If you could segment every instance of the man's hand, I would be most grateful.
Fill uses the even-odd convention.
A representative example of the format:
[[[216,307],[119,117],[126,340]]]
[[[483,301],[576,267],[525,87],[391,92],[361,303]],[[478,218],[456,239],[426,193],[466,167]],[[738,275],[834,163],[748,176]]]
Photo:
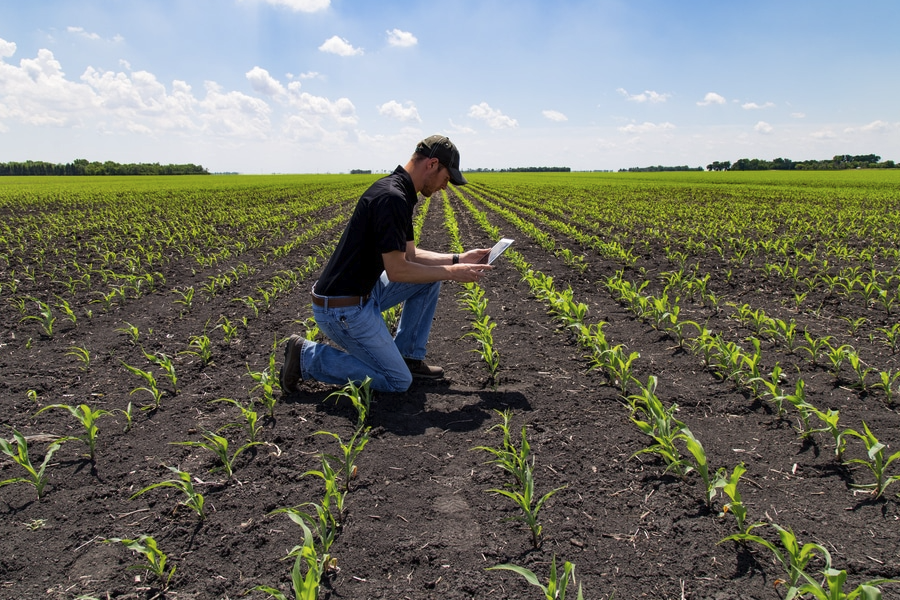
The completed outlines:
[[[468,263],[473,264],[480,263],[485,264],[490,253],[491,249],[489,248],[486,249],[483,248],[479,249],[472,249],[460,255],[459,263]]]
[[[464,263],[461,255],[459,264],[449,266],[452,280],[464,283],[476,282],[481,278],[484,273],[494,269],[492,265]]]

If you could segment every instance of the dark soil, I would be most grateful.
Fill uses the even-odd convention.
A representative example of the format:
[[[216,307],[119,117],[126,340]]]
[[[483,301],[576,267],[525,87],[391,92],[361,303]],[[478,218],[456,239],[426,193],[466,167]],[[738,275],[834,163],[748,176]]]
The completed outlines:
[[[721,514],[722,494],[707,508],[697,473],[675,478],[654,455],[633,456],[649,442],[633,424],[618,392],[589,362],[574,337],[554,320],[508,261],[483,279],[501,363],[498,381],[490,381],[471,336],[468,315],[458,303],[459,285],[446,283],[431,336],[428,360],[445,368],[445,381],[415,384],[406,394],[377,394],[371,417],[371,440],[361,455],[338,537],[331,549],[338,568],[327,575],[321,598],[541,598],[541,591],[513,572],[484,570],[504,562],[525,566],[546,582],[552,560],[572,562],[586,598],[747,599],[784,597],[783,571],[762,546],[720,541],[737,531],[733,515]],[[200,440],[204,432],[242,421],[235,406],[210,401],[228,397],[244,403],[259,394],[248,372],[266,369],[274,341],[304,330],[303,320],[311,315],[306,282],[240,329],[237,339],[227,343],[215,325],[222,314],[237,324],[248,310],[230,299],[248,294],[279,269],[299,269],[313,245],[274,263],[215,299],[200,294],[185,315],[169,289],[202,284],[225,264],[195,273],[186,258],[163,266],[167,288],[77,320],[77,327],[60,319],[52,338],[42,336],[38,322],[23,321],[7,301],[2,308],[0,419],[8,440],[11,426],[28,436],[33,460],[39,465],[52,436],[81,434],[66,410],[36,411],[53,403],[113,410],[152,402],[141,381],[122,367],[123,362],[153,371],[165,393],[158,410],[137,410],[130,431],[120,411],[100,419],[96,460],[87,460],[83,443],[67,440],[49,462],[43,499],[27,483],[0,487],[0,598],[239,598],[258,585],[277,587],[291,598],[289,550],[302,542],[302,529],[274,509],[322,500],[323,480],[303,474],[321,466],[320,452],[337,453],[337,442],[319,430],[352,436],[356,415],[349,403],[328,398],[338,388],[305,381],[299,394],[279,397],[273,417],[263,419],[262,444],[243,452],[229,481],[208,450],[173,443]],[[713,469],[744,463],[748,469],[739,486],[752,521],[770,521],[793,530],[801,542],[821,543],[852,583],[900,575],[900,510],[892,486],[880,500],[851,486],[873,481],[865,467],[837,463],[831,438],[821,432],[800,440],[796,410],[781,418],[705,368],[701,360],[615,302],[602,281],[622,266],[587,253],[587,270],[573,270],[492,214],[490,220],[515,241],[514,250],[589,307],[588,322],[606,321],[606,338],[639,353],[637,379],[658,376],[657,394],[703,442]],[[790,286],[746,268],[725,282],[714,255],[701,260],[723,302],[721,312],[684,300],[681,318],[696,320],[738,342],[751,334],[735,320],[725,302],[745,303],[854,345],[873,367],[898,369],[897,355],[867,334],[892,321],[882,310],[827,300],[817,316],[790,308]],[[900,418],[879,392],[855,390],[848,371],[840,378],[764,340],[767,366],[782,360],[789,382],[803,376],[811,404],[839,410],[843,426],[861,430],[863,421],[891,449],[900,444]],[[475,447],[499,445],[498,411],[513,410],[514,440],[524,425],[533,456],[536,494],[562,487],[542,508],[543,543],[536,549],[511,500],[488,491],[506,485],[507,476]],[[141,558],[107,538],[132,538],[151,534],[177,569],[168,586],[134,566]],[[173,477],[167,466],[189,471],[206,501],[208,517],[200,521],[172,488],[157,489],[130,500],[141,488]],[[420,246],[439,250],[449,248],[439,198],[434,196]],[[625,275],[636,282],[673,268],[656,247]],[[454,198],[463,245],[477,248],[491,243]],[[172,355],[178,375],[178,393],[141,351]],[[185,353],[190,337],[206,332],[213,341],[211,365]],[[842,316],[867,317],[865,332],[852,337]],[[0,481],[19,476],[24,471],[0,455]],[[88,369],[68,353],[72,346],[87,346],[93,358]],[[852,438],[846,458],[863,458],[865,449]],[[234,448],[242,443],[242,428],[224,429]],[[120,329],[128,323],[141,331],[137,346]],[[58,290],[30,289],[27,294],[47,298]],[[558,245],[582,253],[575,243],[558,237]],[[814,575],[824,564],[815,558],[807,570]],[[774,541],[775,533],[766,527],[754,531]],[[885,598],[900,588],[886,585]]]

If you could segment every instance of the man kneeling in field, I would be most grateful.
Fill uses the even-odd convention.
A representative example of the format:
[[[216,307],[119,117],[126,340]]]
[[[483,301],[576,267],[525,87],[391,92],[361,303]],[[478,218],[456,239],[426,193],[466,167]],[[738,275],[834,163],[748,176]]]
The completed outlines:
[[[398,166],[393,173],[377,181],[361,196],[336,248],[312,290],[313,315],[318,326],[340,349],[292,335],[286,344],[280,378],[283,393],[297,392],[299,381],[306,379],[341,385],[371,377],[371,389],[390,392],[406,392],[414,378],[442,378],[443,369],[425,364],[426,348],[442,281],[477,282],[491,266],[477,263],[489,253],[490,249],[473,249],[459,255],[434,252],[416,248],[413,235],[413,215],[419,192],[427,198],[449,184],[462,185],[468,183],[459,170],[460,157],[456,147],[446,136],[434,135],[420,141],[405,167]],[[396,334],[393,338],[382,317],[381,312],[401,303],[403,307]]]

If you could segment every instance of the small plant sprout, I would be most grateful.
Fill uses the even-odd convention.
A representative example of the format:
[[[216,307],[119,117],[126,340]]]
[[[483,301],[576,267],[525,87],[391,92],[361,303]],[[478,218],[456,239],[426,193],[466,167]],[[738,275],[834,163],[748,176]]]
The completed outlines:
[[[81,423],[83,430],[82,435],[73,437],[66,437],[59,441],[66,441],[72,439],[83,441],[88,447],[90,460],[94,462],[95,456],[96,444],[99,431],[96,424],[100,418],[110,415],[110,411],[99,409],[91,409],[87,404],[82,404],[76,407],[62,404],[55,404],[44,407],[35,414],[35,417],[43,412],[52,409],[62,409],[66,410]]]
[[[69,346],[69,351],[65,353],[68,356],[74,356],[81,364],[81,371],[90,371],[91,357],[87,347]]]
[[[213,452],[219,460],[221,466],[213,468],[210,472],[224,471],[229,479],[233,476],[234,468],[234,463],[238,456],[248,449],[261,444],[262,442],[251,441],[236,449],[233,454],[229,455],[229,443],[226,437],[207,431],[203,435],[206,441],[202,442],[189,441],[185,442],[172,442],[176,445],[180,445],[203,448]]]
[[[258,413],[252,407],[252,401],[249,406],[244,406],[234,399],[228,398],[220,398],[220,399],[209,401],[213,403],[224,402],[234,405],[240,410],[244,419],[244,424],[234,423],[228,424],[222,427],[222,429],[234,427],[239,427],[243,426],[248,436],[248,441],[252,442],[256,442],[259,434],[262,429],[259,423]]]
[[[551,562],[550,573],[547,585],[543,585],[536,574],[527,568],[511,564],[503,564],[488,568],[485,570],[508,570],[516,573],[525,578],[527,582],[541,589],[545,596],[545,600],[565,600],[569,583],[575,584],[575,565],[568,561],[564,562],[562,572],[558,572],[556,564],[556,556],[554,555]],[[581,585],[579,585],[576,599],[583,600],[583,594]]]
[[[123,333],[127,335],[130,342],[133,346],[137,344],[140,337],[140,332],[138,328],[130,323],[125,322],[123,326],[115,329],[115,331]]]
[[[277,509],[268,514],[285,513],[295,523],[299,525],[307,524],[314,533],[318,541],[318,551],[323,554],[327,553],[336,538],[338,530],[338,525],[327,501],[320,505],[313,502],[309,502],[295,507]],[[309,507],[312,511],[300,510]]]
[[[177,378],[172,358],[163,353],[150,354],[146,352],[143,352],[144,356],[152,363],[163,369],[165,376],[173,386],[173,395],[178,395]]]
[[[269,355],[268,366],[261,371],[253,371],[247,365],[248,374],[256,384],[251,390],[251,394],[258,390],[262,393],[257,398],[266,408],[269,419],[274,419],[274,411],[277,400],[275,393],[276,386],[280,385],[278,381],[275,353],[274,352]]]
[[[745,464],[741,463],[735,466],[730,477],[726,477],[725,472],[723,472],[718,484],[730,501],[723,506],[723,510],[721,516],[729,512],[735,516],[736,521],[739,533],[747,534],[756,527],[761,525],[762,523],[753,524],[748,526],[746,523],[747,511],[737,486],[741,477],[746,471]]]
[[[542,541],[542,526],[538,520],[538,514],[547,500],[557,492],[567,487],[563,486],[551,490],[536,500],[535,495],[533,473],[531,463],[524,470],[524,480],[519,489],[492,489],[487,491],[504,496],[512,500],[523,511],[520,516],[511,517],[507,520],[521,521],[528,525],[532,535],[532,544],[535,549],[540,548]]]
[[[157,488],[170,487],[180,490],[185,494],[186,498],[179,504],[189,507],[198,515],[201,520],[205,518],[206,514],[204,508],[205,501],[203,495],[195,491],[191,479],[190,473],[178,469],[174,467],[166,467],[171,471],[176,474],[177,479],[163,481],[146,487],[131,496],[131,500],[149,491]]]
[[[57,317],[53,316],[51,308],[49,304],[32,297],[31,299],[38,305],[39,311],[37,315],[32,315],[26,316],[20,321],[33,320],[38,321],[46,338],[53,338],[53,327]]]
[[[894,372],[890,369],[879,372],[879,381],[870,385],[874,389],[879,389],[883,391],[885,398],[885,402],[888,406],[892,406],[895,390],[900,392],[900,386],[897,385],[900,380],[900,371]]]
[[[839,428],[839,411],[830,409],[823,412],[812,406],[811,411],[822,423],[824,427],[813,430],[816,432],[826,432],[830,434],[835,444],[835,457],[838,461],[842,460],[843,455],[846,445],[846,441],[845,434],[850,430]]]
[[[794,588],[811,560],[817,555],[825,561],[825,568],[831,568],[831,555],[825,547],[817,543],[806,543],[801,546],[792,530],[773,523],[771,525],[778,533],[781,544],[780,548],[773,543],[759,536],[747,533],[740,533],[731,535],[718,542],[733,541],[742,543],[747,542],[754,542],[770,550],[787,574],[789,588]]]
[[[190,336],[188,349],[178,353],[181,354],[185,354],[194,355],[200,358],[203,365],[206,366],[212,363],[212,344],[210,338],[204,334],[205,335]]]
[[[326,431],[318,431],[314,433],[317,435],[327,435],[333,437],[338,443],[341,450],[341,456],[329,454],[323,454],[326,458],[334,462],[338,467],[338,472],[342,475],[344,486],[344,491],[349,492],[351,488],[351,480],[357,476],[357,466],[356,461],[363,450],[369,441],[369,427],[357,429],[347,443],[344,443],[338,434]]]
[[[117,409],[117,412],[121,412],[126,419],[126,425],[123,431],[127,433],[132,428],[133,422],[133,406],[131,402],[129,402],[124,410],[120,409]]]
[[[156,577],[162,582],[164,587],[168,586],[176,570],[175,565],[166,573],[167,555],[159,549],[156,541],[153,537],[146,535],[142,535],[135,539],[110,538],[103,541],[106,543],[121,543],[128,549],[143,555],[145,562],[140,564],[130,566],[129,569],[142,570],[146,570]]]
[[[700,474],[705,489],[704,500],[707,507],[711,507],[713,500],[717,493],[719,479],[724,476],[724,468],[720,468],[719,471],[715,477],[711,476],[709,469],[708,462],[705,450],[702,444],[689,429],[684,427],[678,437],[684,441],[689,452],[693,455],[695,464],[695,470]]]
[[[331,466],[327,455],[320,455],[322,466],[322,470],[311,470],[304,473],[304,477],[310,475],[318,477],[324,481],[326,490],[323,499],[322,506],[330,509],[333,500],[336,510],[331,512],[335,515],[337,520],[340,520],[344,510],[344,503],[348,492],[345,490],[342,491],[338,482],[338,475]],[[355,476],[355,469],[351,474]]]
[[[867,459],[849,459],[846,464],[861,464],[867,467],[875,477],[875,482],[868,484],[861,484],[852,486],[861,489],[869,489],[876,498],[880,498],[888,486],[896,480],[900,479],[900,475],[887,476],[886,470],[896,459],[900,458],[900,450],[886,458],[884,453],[886,446],[877,439],[865,422],[863,422],[864,434],[851,429],[846,430],[845,434],[854,436],[862,440],[866,447],[867,453]]]
[[[796,588],[789,589],[786,596],[786,600],[796,599],[810,593],[817,600],[881,600],[883,594],[876,586],[887,583],[897,583],[899,580],[885,579],[871,580],[861,584],[849,593],[844,591],[847,575],[847,571],[827,568],[821,572],[825,581],[821,583],[804,572],[800,573],[807,582]]]
[[[348,398],[357,412],[357,427],[363,427],[366,423],[369,414],[370,414],[373,391],[370,387],[371,382],[371,378],[367,377],[358,386],[356,382],[350,381],[342,389],[332,393],[327,398],[335,397],[335,401],[341,397]]]
[[[182,290],[176,288],[171,291],[179,296],[175,301],[175,303],[180,304],[184,307],[182,314],[187,311],[190,311],[193,305],[194,289],[192,285]]]
[[[329,554],[319,555],[316,550],[312,532],[305,523],[299,522],[304,532],[304,542],[302,546],[295,546],[287,556],[296,558],[291,573],[292,589],[295,600],[317,600],[322,577],[330,569],[335,568],[335,562]],[[253,588],[249,591],[260,591],[268,594],[277,600],[288,600],[287,596],[277,589],[269,586],[260,585]],[[306,567],[306,574],[302,573],[304,563]]]
[[[13,442],[11,442],[0,436],[0,452],[8,456],[17,464],[26,470],[28,476],[8,479],[0,482],[0,487],[17,483],[29,483],[35,487],[38,499],[43,497],[45,487],[47,483],[46,468],[53,455],[61,446],[61,442],[52,442],[47,450],[40,466],[35,468],[30,459],[28,446],[25,438],[18,430],[13,430]]]
[[[120,361],[129,372],[142,378],[146,385],[132,390],[129,394],[133,394],[138,391],[146,391],[152,395],[154,402],[152,405],[147,405],[140,408],[143,410],[157,410],[160,406],[163,393],[157,384],[155,377],[152,372],[143,370],[127,364],[123,361]]]

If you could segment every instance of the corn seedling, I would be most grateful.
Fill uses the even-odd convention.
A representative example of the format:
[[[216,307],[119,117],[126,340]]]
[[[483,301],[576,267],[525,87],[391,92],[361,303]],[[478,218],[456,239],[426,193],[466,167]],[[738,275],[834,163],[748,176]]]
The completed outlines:
[[[138,341],[140,336],[140,332],[138,328],[130,323],[125,322],[124,327],[116,328],[115,331],[123,333],[127,335],[129,340],[132,345],[136,345]]]
[[[217,327],[221,328],[223,332],[225,342],[229,343],[234,340],[237,336],[238,330],[237,326],[232,324],[228,318],[223,315],[221,318],[222,322]]]
[[[715,477],[710,475],[707,456],[704,448],[702,444],[689,429],[684,427],[678,437],[684,441],[688,450],[694,458],[694,468],[700,475],[703,482],[705,491],[704,496],[704,501],[707,507],[711,507],[717,492],[719,480],[724,476],[724,468],[720,468]]]
[[[532,535],[532,544],[535,549],[540,548],[542,541],[542,526],[538,520],[538,515],[545,502],[557,492],[567,487],[563,486],[551,490],[538,499],[535,499],[534,483],[532,465],[527,463],[523,473],[524,479],[519,489],[492,489],[488,491],[510,498],[522,511],[522,515],[508,518],[508,520],[520,521],[528,525]]]
[[[351,480],[357,475],[357,468],[356,461],[363,450],[369,441],[369,427],[361,428],[356,430],[348,442],[344,443],[338,434],[326,431],[318,431],[314,433],[317,435],[327,435],[332,437],[338,442],[341,452],[340,456],[329,454],[323,454],[324,457],[334,462],[338,467],[337,471],[343,476],[344,491],[348,493],[351,489]]]
[[[120,361],[129,372],[142,378],[146,385],[132,390],[130,394],[140,391],[145,391],[151,394],[154,400],[154,404],[141,407],[142,410],[155,410],[160,407],[162,395],[162,391],[158,386],[155,377],[152,372],[143,370]]]
[[[547,585],[543,585],[533,571],[523,567],[511,564],[503,564],[488,568],[485,570],[508,570],[518,574],[525,578],[527,582],[541,589],[545,596],[545,600],[565,600],[568,585],[576,583],[574,574],[575,566],[569,561],[564,562],[562,572],[558,572],[556,564],[556,556],[554,555],[551,562],[550,573]],[[578,585],[577,600],[583,600],[582,586]]]
[[[151,354],[143,352],[144,356],[152,363],[163,369],[165,377],[169,380],[173,388],[173,395],[178,395],[177,378],[173,362],[170,357],[163,353]]]
[[[193,305],[194,289],[191,285],[183,290],[173,289],[172,292],[178,294],[179,298],[175,299],[175,303],[180,304],[184,307],[184,311],[190,311]]]
[[[49,304],[33,298],[30,298],[39,306],[39,313],[36,315],[29,315],[22,318],[21,321],[32,320],[38,321],[42,329],[45,336],[49,338],[53,338],[53,329],[56,319],[53,315]]]
[[[203,365],[206,366],[212,362],[212,346],[210,338],[204,334],[203,335],[191,336],[189,340],[188,350],[181,351],[179,354],[187,354],[194,355],[200,358]]]
[[[781,544],[780,548],[773,543],[759,536],[747,533],[740,533],[731,535],[718,542],[733,541],[742,543],[749,542],[754,542],[768,549],[774,554],[775,558],[785,571],[788,578],[787,583],[790,588],[795,588],[810,561],[817,555],[825,561],[825,569],[831,569],[831,556],[827,549],[820,544],[812,542],[800,545],[795,535],[791,530],[772,523],[771,525],[778,533]]]
[[[318,541],[318,551],[323,554],[327,553],[335,540],[338,532],[338,524],[327,503],[319,504],[308,502],[295,507],[277,509],[268,514],[285,513],[295,523],[299,525],[307,524],[314,533]],[[300,510],[307,507],[313,511]]]
[[[729,512],[735,516],[736,521],[739,533],[747,534],[753,529],[762,523],[757,523],[748,526],[746,523],[747,511],[737,486],[741,477],[746,471],[743,462],[734,467],[731,476],[726,476],[724,471],[718,484],[730,501],[723,506],[723,510],[721,516]]]
[[[90,371],[91,356],[86,347],[70,346],[69,351],[65,353],[68,356],[74,356],[81,364],[81,371]]]
[[[365,425],[371,410],[371,403],[374,391],[370,389],[371,378],[367,376],[362,383],[357,386],[356,382],[350,381],[342,389],[332,393],[327,398],[335,397],[335,401],[341,397],[348,398],[357,412],[357,427],[360,428]]]
[[[884,454],[886,446],[878,440],[870,430],[865,422],[863,422],[864,434],[851,429],[846,430],[845,434],[859,438],[865,444],[867,452],[867,459],[849,459],[846,464],[861,464],[867,467],[875,477],[875,482],[868,484],[861,484],[852,486],[861,489],[870,489],[876,498],[880,498],[888,486],[896,480],[900,479],[900,475],[887,476],[886,470],[900,455],[900,450],[886,458]]]
[[[866,390],[866,385],[865,381],[868,375],[873,370],[865,366],[856,351],[850,351],[845,354],[850,366],[857,378],[855,384],[856,387],[862,390]]]
[[[204,508],[205,501],[204,496],[195,490],[191,481],[191,476],[188,472],[182,471],[174,467],[166,467],[171,471],[176,474],[177,479],[163,481],[146,487],[131,496],[131,500],[149,491],[157,488],[170,487],[180,490],[185,494],[186,498],[179,504],[189,507],[198,515],[200,519],[204,519],[206,515]]]
[[[884,579],[871,580],[859,585],[849,593],[844,591],[847,577],[847,571],[827,568],[821,572],[825,581],[821,583],[804,572],[800,573],[808,583],[788,590],[785,600],[792,600],[810,594],[817,600],[877,600],[881,600],[882,594],[877,586],[887,583],[897,583],[898,580]]]
[[[259,424],[258,413],[252,409],[252,403],[248,406],[244,406],[234,399],[228,398],[218,398],[220,399],[209,401],[213,403],[222,402],[226,402],[235,406],[241,411],[244,421],[243,425],[235,423],[225,425],[221,429],[236,427],[244,427],[248,437],[248,441],[252,442],[256,442],[259,434],[262,429]]]
[[[45,411],[52,409],[62,409],[66,410],[81,423],[84,431],[80,436],[62,438],[60,441],[66,441],[72,439],[83,441],[88,447],[89,451],[89,457],[92,462],[95,458],[96,443],[99,431],[96,424],[99,419],[103,417],[111,414],[111,412],[103,409],[91,409],[87,404],[82,404],[76,407],[62,404],[55,404],[44,407],[35,414],[35,417]]]
[[[888,328],[887,327],[879,328],[877,330],[885,335],[884,343],[891,349],[892,354],[896,354],[900,348],[900,322]]]
[[[631,419],[642,432],[652,438],[653,442],[650,446],[634,453],[632,457],[642,454],[655,454],[661,457],[667,465],[664,472],[672,471],[681,478],[688,472],[690,467],[682,457],[675,443],[686,428],[684,423],[675,418],[674,414],[677,410],[677,405],[666,408],[655,393],[657,382],[656,376],[649,376],[647,386],[642,386],[640,394],[630,396],[629,400],[632,411]]]
[[[19,431],[13,430],[14,437],[12,442],[0,437],[0,452],[7,455],[17,464],[27,471],[27,476],[8,479],[0,482],[0,487],[17,483],[28,483],[34,486],[38,499],[43,497],[45,487],[47,483],[46,468],[53,455],[61,446],[61,442],[54,442],[50,444],[39,467],[35,468],[31,461],[26,439]]]
[[[813,413],[814,407],[806,401],[805,388],[805,383],[803,379],[798,379],[796,384],[794,393],[785,395],[784,399],[788,401],[800,414],[801,427],[795,428],[802,438],[806,438],[810,436],[813,431],[810,426],[810,418]]]
[[[135,539],[110,538],[103,541],[107,543],[121,543],[128,549],[143,555],[145,563],[130,566],[129,569],[141,570],[145,569],[159,579],[167,587],[175,573],[176,567],[174,566],[166,573],[167,555],[159,549],[156,541],[153,537],[146,535],[142,535]]]
[[[317,600],[322,576],[326,570],[334,567],[334,562],[328,554],[318,555],[312,533],[305,523],[300,523],[304,533],[304,542],[302,546],[297,546],[289,552],[288,557],[296,557],[291,573],[292,587],[295,600]],[[277,589],[269,586],[261,585],[253,588],[249,591],[261,591],[278,600],[288,600],[287,596]],[[306,568],[306,573],[304,576],[302,567],[305,562]]]
[[[132,404],[130,401],[124,410],[118,409],[117,408],[117,412],[121,412],[126,419],[126,425],[123,431],[127,433],[132,428],[133,422],[133,409]]]
[[[827,349],[831,347],[829,343],[833,336],[826,336],[819,338],[814,338],[808,331],[804,331],[804,337],[808,345],[809,346],[798,346],[798,350],[804,350],[810,354],[810,360],[813,365],[818,364],[818,358],[826,353]]]
[[[849,430],[839,428],[839,411],[829,409],[824,412],[812,407],[811,410],[813,414],[817,416],[824,426],[823,428],[813,430],[819,432],[826,432],[830,434],[835,444],[835,456],[838,461],[842,460],[843,455],[846,445],[845,435]]]
[[[73,326],[77,326],[77,317],[67,300],[57,297],[61,303],[57,304],[57,308],[61,310],[65,316],[73,325]]]
[[[173,444],[187,446],[203,448],[212,452],[218,459],[222,466],[213,468],[210,472],[214,473],[220,471],[225,471],[228,478],[232,478],[235,466],[234,464],[239,455],[248,449],[261,444],[263,442],[250,441],[236,449],[233,454],[229,454],[229,443],[226,437],[208,431],[203,434],[205,442],[190,441],[184,442],[173,442]]]
[[[529,468],[530,445],[527,440],[525,425],[522,429],[521,442],[518,449],[512,442],[511,437],[510,424],[513,412],[508,409],[502,412],[495,410],[501,418],[501,422],[491,427],[488,431],[499,429],[502,434],[502,443],[500,447],[479,446],[472,449],[488,452],[495,457],[487,464],[495,464],[514,477],[516,486],[523,486],[525,479],[525,470]]]
[[[322,467],[321,471],[315,470],[311,470],[304,473],[303,476],[312,475],[322,479],[326,489],[322,505],[330,508],[332,501],[334,502],[336,510],[331,513],[337,515],[337,520],[340,520],[344,510],[344,503],[347,495],[347,491],[341,491],[338,482],[338,476],[331,465],[327,456],[323,454],[321,456]],[[351,475],[355,476],[356,472],[355,469],[351,471]]]
[[[248,374],[256,384],[251,390],[251,394],[260,389],[261,394],[258,398],[267,409],[269,418],[274,418],[274,410],[277,400],[275,393],[276,386],[280,386],[277,375],[278,371],[276,364],[275,353],[270,353],[267,369],[266,368],[261,371],[252,371],[247,364]]]
[[[871,388],[883,390],[885,397],[885,401],[889,406],[893,405],[893,398],[895,389],[900,390],[898,386],[898,381],[900,381],[900,371],[895,373],[891,369],[879,372],[879,381],[870,385]]]

